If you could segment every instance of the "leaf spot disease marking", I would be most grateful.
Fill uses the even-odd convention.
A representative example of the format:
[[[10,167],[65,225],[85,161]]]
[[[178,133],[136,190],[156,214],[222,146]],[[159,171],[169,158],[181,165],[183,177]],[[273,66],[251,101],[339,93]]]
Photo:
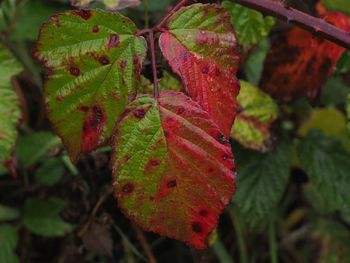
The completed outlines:
[[[221,144],[225,144],[229,142],[227,138],[222,134],[221,133],[217,139]]]
[[[118,47],[120,43],[120,39],[119,35],[115,34],[111,34],[109,38],[107,47],[109,48],[109,49]]]
[[[83,112],[88,112],[89,109],[91,109],[87,106],[81,106],[80,105],[79,110]]]
[[[121,69],[125,69],[127,65],[127,61],[126,60],[122,60],[121,59],[120,64]]]
[[[204,74],[208,74],[209,70],[208,66],[206,66],[202,68],[202,73]]]
[[[107,56],[100,56],[102,57],[98,57],[100,58],[98,59],[101,65],[106,65],[110,64],[110,62]]]
[[[103,114],[101,108],[97,107],[99,106],[94,105],[92,109],[93,111],[93,116],[91,124],[92,128],[97,128],[98,126],[101,122],[103,118]]]
[[[193,222],[191,226],[192,226],[192,230],[196,233],[201,233],[202,231],[202,227],[200,223],[198,222]]]
[[[221,75],[221,70],[219,68],[215,68],[215,74],[217,77]]]
[[[206,210],[203,209],[199,212],[200,216],[205,217],[207,216],[209,212]]]
[[[91,16],[92,15],[91,10],[87,10],[81,9],[83,10],[74,10],[74,14],[75,14],[81,17],[85,20],[88,20]]]
[[[168,180],[167,187],[170,188],[176,187],[177,183],[176,180],[170,180],[169,182]]]
[[[78,76],[80,75],[80,69],[74,66],[71,66],[69,69],[70,74],[77,77]]]
[[[151,159],[150,162],[151,165],[154,166],[158,166],[160,164],[159,160],[153,159]]]
[[[144,117],[146,113],[144,108],[141,108],[136,110],[135,111],[133,115],[138,119],[140,119],[144,118]]]
[[[92,29],[92,32],[96,33],[99,32],[99,26],[98,25],[94,25]]]
[[[130,183],[125,184],[122,188],[122,192],[126,194],[128,194],[132,193],[134,189],[134,185]]]
[[[176,111],[178,113],[176,114],[181,114],[185,112],[185,109],[182,107],[178,107]]]

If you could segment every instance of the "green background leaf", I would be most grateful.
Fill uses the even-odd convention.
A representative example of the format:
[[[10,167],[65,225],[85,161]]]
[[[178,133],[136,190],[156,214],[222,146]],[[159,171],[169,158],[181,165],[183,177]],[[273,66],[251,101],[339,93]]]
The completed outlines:
[[[249,226],[254,228],[258,225],[266,222],[276,208],[286,188],[290,172],[291,160],[291,150],[290,145],[282,141],[277,148],[272,153],[264,154],[245,150],[237,146],[233,147],[237,163],[238,171],[236,182],[237,186],[237,190],[233,198],[233,204],[237,205]]]
[[[73,226],[67,223],[62,220],[59,214],[65,206],[65,202],[59,199],[55,198],[51,198],[47,200],[43,200],[35,198],[31,198],[26,201],[24,214],[23,219],[23,223],[32,233],[43,236],[48,237],[56,237],[63,236],[72,230]]]
[[[231,17],[231,21],[237,34],[237,37],[240,44],[241,45],[246,47],[254,45],[260,42],[263,38],[267,36],[270,30],[275,23],[276,19],[270,16],[264,17],[261,13],[257,11],[229,1],[224,1],[221,6],[225,7],[229,12]]]
[[[322,3],[330,10],[337,11],[350,15],[350,6],[348,0],[322,0]]]
[[[335,138],[327,136],[318,130],[311,130],[305,138],[298,144],[298,151],[301,167],[304,169],[313,185],[318,192],[326,202],[327,206],[333,208],[333,210],[343,210],[345,211],[350,209],[350,179],[349,175],[350,167],[350,155]]]
[[[0,224],[0,262],[3,263],[18,263],[19,259],[17,255],[15,254],[15,250],[17,246],[18,238],[18,232],[17,228],[11,225],[7,224]]]

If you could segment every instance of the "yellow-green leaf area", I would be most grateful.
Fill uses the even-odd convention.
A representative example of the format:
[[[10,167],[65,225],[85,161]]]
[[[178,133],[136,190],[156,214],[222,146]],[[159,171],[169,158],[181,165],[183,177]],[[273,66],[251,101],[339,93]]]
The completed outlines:
[[[21,114],[19,103],[19,99],[11,83],[11,78],[23,70],[21,66],[7,49],[0,45],[0,164],[8,161],[11,157],[12,152],[17,140],[17,126],[19,122]]]
[[[272,135],[270,131],[271,124],[278,118],[278,106],[271,97],[250,83],[244,81],[240,81],[241,85],[241,89],[238,96],[239,112],[237,115],[236,119],[231,131],[231,136],[244,147],[264,152],[270,150],[272,145]]]

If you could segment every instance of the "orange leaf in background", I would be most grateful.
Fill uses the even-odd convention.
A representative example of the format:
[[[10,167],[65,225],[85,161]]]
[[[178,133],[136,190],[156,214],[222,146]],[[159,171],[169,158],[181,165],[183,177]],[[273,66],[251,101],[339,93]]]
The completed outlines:
[[[307,96],[312,99],[317,95],[323,85],[332,74],[338,61],[345,49],[329,41],[319,38],[308,32],[299,28],[294,28],[281,35],[273,42],[266,59],[260,85],[264,90],[272,95],[285,100],[290,100],[305,96]],[[350,23],[348,17],[340,13],[334,12],[327,12],[322,16],[326,21],[345,31],[350,32]]]

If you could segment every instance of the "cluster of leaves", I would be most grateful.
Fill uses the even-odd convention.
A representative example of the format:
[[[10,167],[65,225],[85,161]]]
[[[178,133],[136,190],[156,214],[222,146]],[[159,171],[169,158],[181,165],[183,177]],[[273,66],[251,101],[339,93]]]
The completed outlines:
[[[67,11],[69,4],[116,9],[139,5],[139,1],[67,1],[63,4],[36,0],[19,1],[1,1],[0,18],[1,41],[0,52],[0,152],[0,174],[6,175],[7,171],[17,176],[20,183],[0,194],[0,262],[18,262],[18,255],[27,256],[26,248],[36,249],[28,240],[29,235],[34,245],[38,237],[48,240],[61,240],[73,249],[78,238],[87,250],[84,261],[95,262],[90,253],[112,258],[115,252],[112,243],[117,239],[126,258],[146,259],[132,242],[133,236],[117,226],[124,224],[115,207],[101,206],[111,192],[109,174],[113,173],[113,189],[120,209],[143,229],[183,241],[201,249],[208,243],[220,262],[231,262],[238,257],[227,252],[225,246],[239,250],[239,261],[269,262],[262,250],[253,244],[260,238],[268,239],[271,261],[278,256],[282,262],[309,262],[316,259],[320,262],[349,262],[350,188],[350,95],[349,84],[350,60],[349,51],[297,28],[281,26],[274,17],[265,17],[259,12],[228,1],[223,1],[222,6],[197,4],[182,8],[168,19],[159,36],[159,46],[166,62],[160,76],[158,96],[153,96],[153,80],[149,71],[148,44],[132,20],[118,13],[92,9]],[[325,20],[350,33],[350,27],[346,0],[323,0],[316,9]],[[171,1],[146,1],[138,8],[122,10],[125,15],[132,17],[145,13],[145,21],[135,20],[136,24],[153,24]],[[32,45],[39,33],[33,56],[47,69],[43,83],[40,70],[30,56]],[[213,231],[225,206],[234,230],[223,222]],[[57,136],[47,130],[48,122],[42,118],[44,108]],[[68,253],[63,245],[61,260],[67,260]],[[248,245],[254,248],[250,256],[246,253]],[[12,182],[10,177],[2,176],[4,183]],[[32,263],[42,258],[25,259]],[[35,102],[40,106],[32,107],[33,93]],[[109,156],[112,172],[107,168]],[[156,238],[154,243],[165,242]],[[115,220],[105,219],[106,214]]]

